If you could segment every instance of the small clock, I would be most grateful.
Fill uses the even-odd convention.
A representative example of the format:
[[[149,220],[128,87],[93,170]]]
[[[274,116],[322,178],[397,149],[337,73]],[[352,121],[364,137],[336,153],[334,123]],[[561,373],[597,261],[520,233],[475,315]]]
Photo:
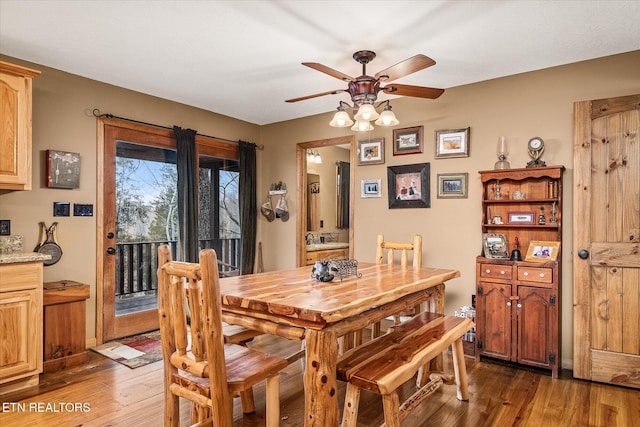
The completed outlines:
[[[540,159],[545,148],[544,142],[542,138],[538,137],[534,137],[529,140],[528,145],[528,151],[533,160],[527,163],[526,167],[530,168],[535,167],[542,167],[546,166],[546,163]]]

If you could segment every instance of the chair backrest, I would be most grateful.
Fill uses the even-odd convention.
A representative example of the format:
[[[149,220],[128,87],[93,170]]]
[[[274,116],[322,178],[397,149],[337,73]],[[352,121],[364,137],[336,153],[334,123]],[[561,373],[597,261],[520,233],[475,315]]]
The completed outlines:
[[[402,267],[406,268],[408,263],[408,252],[413,252],[413,260],[412,262],[413,268],[421,268],[422,264],[422,235],[415,235],[412,243],[388,242],[384,240],[384,235],[380,234],[377,236],[376,259],[376,264],[385,264],[385,259],[384,252],[387,250],[386,263],[391,264],[395,263],[395,252],[400,252],[400,263]]]
[[[228,391],[224,350],[224,337],[222,329],[222,317],[218,270],[216,252],[212,249],[206,249],[200,252],[199,263],[191,263],[172,261],[170,247],[162,244],[158,249],[158,309],[160,320],[165,377],[165,384],[171,383],[172,376],[181,370],[196,376],[209,379],[211,403],[215,419],[219,419],[216,413],[231,408],[232,402]],[[180,395],[189,398],[190,392],[185,389]]]

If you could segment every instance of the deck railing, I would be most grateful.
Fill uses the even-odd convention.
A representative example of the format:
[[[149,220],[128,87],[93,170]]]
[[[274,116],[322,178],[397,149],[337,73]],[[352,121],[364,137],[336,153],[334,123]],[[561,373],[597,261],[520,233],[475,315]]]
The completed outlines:
[[[169,244],[172,252],[172,258],[176,260],[177,241],[151,241],[149,242],[125,242],[116,244],[116,296],[122,296],[143,293],[157,290],[157,250],[160,245]],[[240,239],[220,239],[218,240],[199,240],[199,249],[211,248],[215,249],[218,257],[219,268],[221,276],[236,274],[240,261]]]

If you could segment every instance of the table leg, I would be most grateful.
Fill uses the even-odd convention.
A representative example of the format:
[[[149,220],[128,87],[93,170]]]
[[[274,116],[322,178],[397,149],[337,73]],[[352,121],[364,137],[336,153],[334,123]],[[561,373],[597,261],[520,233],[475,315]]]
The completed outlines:
[[[339,409],[337,397],[338,389],[336,375],[336,369],[338,354],[338,341],[335,332],[329,331],[307,330],[305,337],[307,355],[304,376],[305,400],[305,415],[304,426],[309,427],[327,427],[338,426],[339,420]]]

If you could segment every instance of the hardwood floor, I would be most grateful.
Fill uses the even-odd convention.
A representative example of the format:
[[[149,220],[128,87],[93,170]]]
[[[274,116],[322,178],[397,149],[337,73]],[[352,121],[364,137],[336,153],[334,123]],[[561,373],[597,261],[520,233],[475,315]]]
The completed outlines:
[[[402,424],[407,427],[444,426],[636,426],[640,425],[640,392],[630,389],[572,379],[569,371],[563,371],[560,379],[552,380],[549,374],[487,361],[478,363],[467,357],[470,399],[467,403],[456,400],[454,386],[444,386],[410,415]],[[163,426],[162,362],[158,362],[134,370],[90,351],[90,359],[86,364],[64,371],[42,375],[40,387],[0,396],[0,427],[26,426]],[[283,370],[281,377],[281,427],[302,427],[304,400],[300,361]],[[359,420],[361,426],[380,425],[383,421],[381,399],[378,395],[362,392]],[[235,427],[264,426],[264,391],[262,385],[255,389],[257,414],[242,417],[238,401],[235,406]],[[299,348],[299,343],[265,335],[256,338],[251,346],[286,356]],[[182,402],[182,424],[187,426],[189,406],[187,402]],[[411,393],[412,383],[406,383],[402,391],[407,396]],[[344,398],[344,386],[342,383],[338,398],[341,405]],[[445,369],[451,369],[451,356],[445,358]]]

